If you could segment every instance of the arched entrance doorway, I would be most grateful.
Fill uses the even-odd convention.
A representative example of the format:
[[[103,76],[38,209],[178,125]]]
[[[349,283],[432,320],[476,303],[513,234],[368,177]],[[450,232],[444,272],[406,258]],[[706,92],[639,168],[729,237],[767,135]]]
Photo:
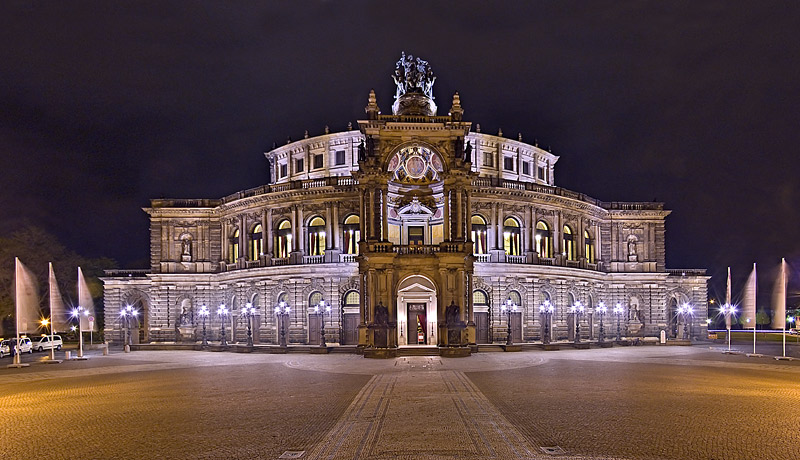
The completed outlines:
[[[150,301],[147,294],[139,290],[129,290],[123,296],[122,309],[130,305],[138,313],[135,321],[130,322],[130,342],[134,344],[150,342],[149,325],[149,313]],[[124,333],[122,323],[119,323],[119,335],[118,339],[122,344]]]
[[[399,283],[397,293],[398,344],[402,346],[415,345],[437,345],[438,310],[436,288],[432,281],[426,277],[419,275],[414,275],[406,278]]]

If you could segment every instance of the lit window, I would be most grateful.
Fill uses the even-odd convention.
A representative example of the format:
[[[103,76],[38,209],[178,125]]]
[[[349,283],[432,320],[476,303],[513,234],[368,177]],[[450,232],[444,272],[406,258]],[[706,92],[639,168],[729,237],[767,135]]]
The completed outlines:
[[[476,254],[487,254],[487,225],[485,219],[478,215],[474,215],[471,217],[472,231],[471,235],[474,246],[472,251]]]
[[[569,226],[565,225],[563,228],[563,251],[565,256],[567,260],[572,261],[576,260],[575,248],[575,244],[573,232]]]
[[[507,218],[504,222],[504,231],[503,236],[504,244],[504,248],[507,255],[518,256],[521,254],[520,241],[520,224],[513,218]]]
[[[595,263],[595,250],[594,243],[588,231],[586,229],[584,232],[585,256],[588,263]]]
[[[488,306],[488,298],[487,294],[483,291],[479,290],[475,290],[473,293],[473,305],[478,306]]]
[[[345,254],[358,254],[358,243],[360,240],[360,226],[359,217],[356,215],[349,215],[344,222],[344,236]]]
[[[358,291],[353,290],[346,293],[344,302],[345,306],[355,307],[359,306],[360,302],[360,295]]]
[[[283,219],[278,225],[275,234],[275,239],[274,256],[277,258],[287,258],[292,249],[292,232],[290,220]]]
[[[236,263],[239,256],[239,239],[240,233],[238,228],[235,228],[229,239],[229,246],[228,263]]]
[[[536,227],[535,239],[536,241],[536,251],[541,258],[553,258],[553,244],[551,232],[547,224],[543,221],[538,221]]]
[[[308,247],[309,249],[309,255],[315,256],[324,255],[326,241],[325,222],[321,217],[314,217],[310,222],[308,227],[309,243]]]
[[[258,223],[253,229],[250,235],[249,241],[250,245],[249,250],[249,258],[253,261],[258,260],[263,252],[263,237],[262,226]]]

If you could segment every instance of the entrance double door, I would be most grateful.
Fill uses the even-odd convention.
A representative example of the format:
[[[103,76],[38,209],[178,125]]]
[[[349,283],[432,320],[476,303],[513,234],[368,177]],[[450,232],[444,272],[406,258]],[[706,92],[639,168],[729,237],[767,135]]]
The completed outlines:
[[[423,303],[409,303],[407,306],[408,330],[408,345],[422,345],[427,344],[428,340],[427,321],[426,312],[427,304]]]

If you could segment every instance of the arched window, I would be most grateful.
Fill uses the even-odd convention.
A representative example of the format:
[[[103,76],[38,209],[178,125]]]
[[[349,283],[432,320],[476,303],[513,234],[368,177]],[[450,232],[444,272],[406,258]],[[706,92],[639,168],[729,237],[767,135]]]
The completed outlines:
[[[480,290],[474,290],[473,293],[473,306],[488,306],[488,296],[484,291]]]
[[[345,294],[344,301],[344,305],[352,307],[358,307],[360,303],[360,295],[358,291],[352,290]]]
[[[292,249],[292,232],[290,220],[283,219],[278,225],[275,234],[275,239],[274,256],[277,258],[287,258]]]
[[[509,294],[508,298],[510,298],[513,304],[520,308],[522,307],[521,296],[519,292],[514,290],[512,290]]]
[[[553,257],[553,235],[550,231],[550,227],[547,226],[547,222],[541,220],[536,223],[536,251],[539,257],[549,258]]]
[[[323,299],[323,294],[318,291],[314,291],[309,297],[309,302],[308,306],[313,309],[313,307],[318,305],[321,300]]]
[[[553,244],[552,235],[549,227],[545,221],[538,221],[536,225],[535,239],[536,243],[536,251],[540,258],[553,258]]]
[[[344,248],[346,254],[358,254],[358,243],[360,239],[360,225],[359,216],[354,214],[347,217],[344,222]]]
[[[507,255],[517,256],[521,254],[520,243],[520,224],[513,218],[507,218],[504,222],[504,231],[503,235],[504,241],[504,248]]]
[[[280,293],[277,300],[278,304],[279,304],[282,302],[288,303],[288,298],[287,293],[283,292],[284,293]]]
[[[263,236],[262,227],[259,223],[253,227],[249,240],[250,245],[249,250],[249,258],[253,261],[258,260],[263,253]]]
[[[566,259],[572,261],[576,260],[575,245],[574,237],[572,229],[566,224],[563,228],[563,251]]]
[[[228,263],[236,263],[239,256],[239,239],[240,233],[237,227],[232,233],[229,239],[228,244]]]
[[[592,264],[596,262],[595,257],[595,250],[594,243],[587,229],[584,232],[585,258],[586,257],[588,263],[592,263]]]
[[[308,227],[309,243],[309,255],[316,256],[324,255],[326,235],[325,228],[325,222],[323,218],[319,217],[314,217],[310,222]]]
[[[474,245],[472,250],[476,254],[487,254],[487,225],[485,219],[478,215],[473,215],[471,218],[472,230],[471,237]]]

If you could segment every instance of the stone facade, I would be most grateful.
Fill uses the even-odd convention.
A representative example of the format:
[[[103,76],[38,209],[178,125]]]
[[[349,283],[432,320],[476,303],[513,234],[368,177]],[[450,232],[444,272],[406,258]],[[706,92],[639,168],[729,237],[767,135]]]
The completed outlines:
[[[323,334],[330,345],[356,345],[368,349],[393,349],[411,344],[463,347],[506,341],[510,321],[514,341],[542,341],[546,330],[551,340],[575,340],[576,329],[582,339],[598,339],[601,320],[598,306],[603,302],[609,310],[603,317],[606,338],[615,336],[618,323],[621,335],[682,337],[684,319],[676,311],[684,302],[694,306],[693,337],[706,334],[707,280],[704,270],[667,270],[665,264],[665,219],[670,212],[657,202],[606,202],[555,186],[555,165],[560,158],[533,144],[479,132],[481,126],[465,121],[457,92],[448,115],[436,116],[430,82],[422,93],[406,82],[409,93],[398,92],[392,115],[381,115],[374,93],[370,93],[365,119],[348,131],[306,138],[267,152],[269,184],[218,199],[156,199],[145,210],[151,218],[151,266],[148,270],[110,271],[105,278],[105,336],[120,341],[122,334],[117,312],[126,305],[135,305],[142,313],[133,341],[196,341],[203,332],[202,305],[212,311],[205,320],[208,338],[217,341],[224,319],[228,341],[244,341],[248,319],[240,314],[244,305],[252,303],[257,312],[251,320],[254,343],[278,344],[282,327],[288,344],[318,344]],[[555,308],[546,325],[539,307],[548,300]],[[224,318],[214,314],[221,303],[231,312]],[[276,316],[276,305],[289,306],[289,315]],[[570,309],[580,303],[585,313],[576,316]],[[618,303],[625,311],[616,317],[610,311]]]

